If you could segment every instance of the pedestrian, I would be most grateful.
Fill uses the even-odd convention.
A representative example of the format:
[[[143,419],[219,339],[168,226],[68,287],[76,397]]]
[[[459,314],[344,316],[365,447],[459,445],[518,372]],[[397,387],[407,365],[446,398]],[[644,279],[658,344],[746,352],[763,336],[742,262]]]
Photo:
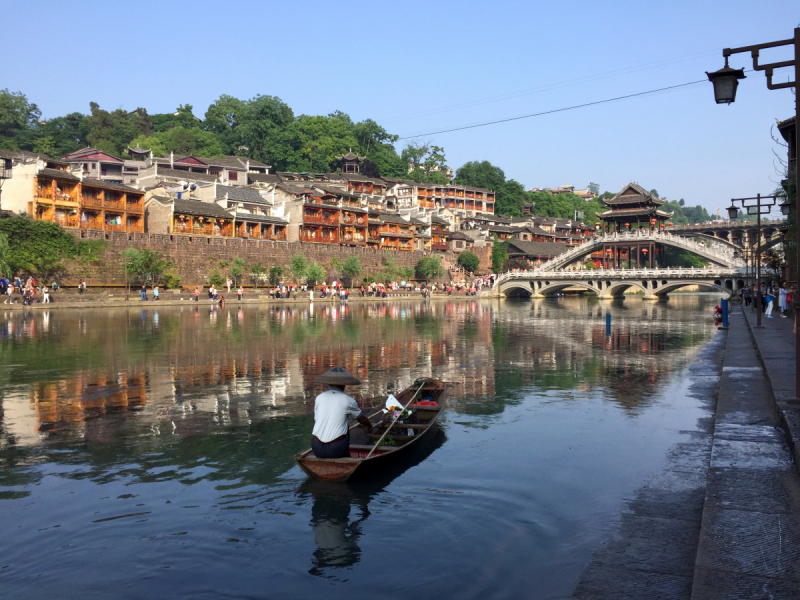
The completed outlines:
[[[194,292],[194,298],[195,302],[199,302],[199,295],[200,291],[199,286],[196,286]]]
[[[154,301],[158,301],[160,296],[160,294],[158,286],[155,286],[153,290],[153,299]]]
[[[751,305],[752,300],[752,293],[750,289],[749,285],[745,285],[745,286],[742,291],[742,296],[746,307]]]
[[[226,281],[227,291],[227,293],[230,293],[231,285],[232,285],[232,281],[229,277]]]
[[[42,301],[43,305],[45,303],[50,303],[49,294],[49,290],[47,286],[44,286],[42,290],[43,297]]]
[[[141,301],[147,301],[147,295],[146,284],[142,284],[141,289]]]
[[[775,297],[772,285],[766,289],[765,302],[766,306],[765,311],[766,318],[773,318],[771,314],[773,309],[773,305]]]
[[[83,295],[85,287],[85,282],[84,280],[80,280],[78,286],[78,291],[79,295]]]
[[[242,285],[240,283],[240,285],[237,291],[238,295],[238,299],[240,302],[243,298],[244,290]]]
[[[785,283],[782,283],[779,289],[779,305],[781,313],[780,316],[782,318],[787,318],[786,312],[787,308],[787,299],[788,291],[786,287]]]
[[[312,287],[310,290],[309,288],[309,293],[310,301],[313,302],[314,296],[314,291]]]

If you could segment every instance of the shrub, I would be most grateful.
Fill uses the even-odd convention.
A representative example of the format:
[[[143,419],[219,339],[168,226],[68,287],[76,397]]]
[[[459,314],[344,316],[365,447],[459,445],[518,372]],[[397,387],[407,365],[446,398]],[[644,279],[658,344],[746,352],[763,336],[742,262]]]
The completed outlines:
[[[299,281],[306,276],[306,270],[309,264],[307,258],[303,255],[298,253],[292,256],[291,261],[291,271],[292,275],[296,281]]]
[[[324,269],[318,264],[312,260],[307,263],[305,271],[305,276],[307,280],[309,286],[315,285],[316,281],[324,279],[325,275]]]
[[[421,258],[418,262],[415,269],[417,278],[428,280],[433,279],[437,279],[443,276],[444,270],[440,258],[438,257],[429,256]]]
[[[510,258],[505,261],[502,266],[502,271],[505,272],[510,271],[514,269],[527,270],[531,269],[530,263],[526,259],[519,257]]]
[[[262,282],[265,278],[265,270],[264,266],[260,263],[255,263],[250,266],[250,277],[251,281],[257,289],[260,282]]]
[[[167,272],[164,276],[164,285],[166,289],[179,289],[182,278],[174,270]]]
[[[467,271],[475,273],[479,267],[480,261],[477,255],[469,251],[465,251],[459,255],[458,264],[463,267]]]
[[[124,262],[123,265],[127,271],[128,275],[132,277],[134,281],[149,285],[155,285],[161,282],[166,272],[174,266],[173,262],[163,257],[162,253],[147,249],[128,248],[121,253]]]
[[[269,283],[274,286],[279,284],[283,276],[284,272],[283,267],[277,265],[269,268]]]
[[[235,285],[239,285],[241,282],[245,267],[245,261],[241,258],[237,256],[233,260],[231,264],[230,272],[230,276],[233,281]]]
[[[214,286],[219,287],[223,286],[226,282],[224,277],[220,274],[218,270],[214,269],[211,273],[208,278],[209,284]]]

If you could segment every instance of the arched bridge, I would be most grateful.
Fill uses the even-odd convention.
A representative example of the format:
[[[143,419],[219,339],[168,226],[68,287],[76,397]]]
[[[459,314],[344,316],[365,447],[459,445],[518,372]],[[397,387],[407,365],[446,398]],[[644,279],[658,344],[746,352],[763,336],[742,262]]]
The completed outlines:
[[[628,232],[616,232],[601,234],[582,244],[571,248],[566,252],[557,256],[543,264],[539,270],[544,271],[553,271],[564,268],[594,252],[602,250],[604,243],[613,243],[618,244],[628,242],[634,244],[644,242],[652,242],[662,245],[687,250],[705,259],[718,266],[730,269],[745,268],[745,262],[739,251],[727,244],[706,245],[697,241],[662,231],[641,230]]]
[[[582,288],[595,293],[601,298],[622,297],[627,290],[632,289],[643,293],[645,299],[656,300],[682,287],[696,285],[713,288],[727,296],[740,289],[746,283],[743,273],[739,268],[709,267],[705,268],[641,269],[590,270],[572,271],[550,271],[542,269],[517,272],[507,272],[498,277],[490,292],[483,295],[505,296],[544,297],[554,295],[567,288]]]

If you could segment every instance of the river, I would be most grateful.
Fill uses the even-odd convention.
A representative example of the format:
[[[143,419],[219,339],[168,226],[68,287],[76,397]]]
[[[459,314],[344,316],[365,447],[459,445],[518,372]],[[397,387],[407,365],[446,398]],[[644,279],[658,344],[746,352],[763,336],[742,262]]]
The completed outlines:
[[[575,298],[516,301],[445,300],[350,304],[317,302],[312,306],[181,307],[7,312],[0,315],[0,532],[0,596],[7,598],[346,598],[458,597],[463,598],[560,598],[568,596],[595,551],[615,534],[624,500],[663,469],[670,450],[691,436],[707,413],[687,391],[694,377],[689,367],[717,331],[710,313],[714,298],[675,293],[668,302],[651,303],[634,297],[612,302]],[[367,397],[404,388],[420,376],[434,376],[450,383],[440,431],[404,463],[368,481],[325,485],[307,480],[292,456],[309,445],[317,373],[342,365],[364,382],[354,393]],[[606,312],[611,314],[611,336],[606,335]]]

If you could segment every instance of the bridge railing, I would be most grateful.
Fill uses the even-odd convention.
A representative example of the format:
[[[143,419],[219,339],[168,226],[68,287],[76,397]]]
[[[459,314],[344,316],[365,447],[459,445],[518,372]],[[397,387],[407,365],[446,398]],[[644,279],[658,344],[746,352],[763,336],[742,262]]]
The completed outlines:
[[[596,236],[586,243],[572,248],[566,252],[553,258],[542,265],[542,270],[553,270],[570,262],[577,257],[592,251],[598,246],[605,242],[636,241],[643,241],[666,242],[671,245],[686,249],[703,257],[737,266],[744,266],[744,261],[733,248],[720,244],[713,246],[707,246],[693,239],[671,234],[667,231],[635,230],[637,231],[612,232],[604,233]]]
[[[537,269],[504,273],[496,279],[492,289],[494,289],[506,281],[520,279],[577,280],[612,279],[616,280],[623,279],[701,279],[744,276],[743,270],[738,268],[700,267],[685,268],[677,267],[678,268],[654,269],[601,269],[566,271],[568,270],[553,271]]]

